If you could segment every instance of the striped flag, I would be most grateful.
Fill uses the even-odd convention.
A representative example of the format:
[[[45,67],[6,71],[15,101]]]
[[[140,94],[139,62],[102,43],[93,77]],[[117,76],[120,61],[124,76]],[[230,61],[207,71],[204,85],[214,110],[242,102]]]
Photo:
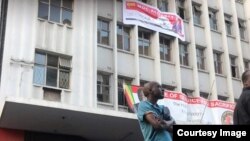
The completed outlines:
[[[124,83],[123,85],[124,93],[125,97],[129,107],[132,111],[136,112],[135,105],[136,104],[140,102],[140,100],[139,100],[137,92],[139,88],[138,86],[130,85]]]

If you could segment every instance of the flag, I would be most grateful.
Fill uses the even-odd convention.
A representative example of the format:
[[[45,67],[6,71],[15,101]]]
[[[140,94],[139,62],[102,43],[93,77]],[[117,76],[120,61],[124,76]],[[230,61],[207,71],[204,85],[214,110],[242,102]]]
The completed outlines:
[[[125,83],[123,85],[124,93],[126,100],[128,104],[128,106],[132,111],[136,112],[135,105],[136,103],[137,105],[140,101],[138,97],[138,96],[137,92],[139,88],[138,86],[130,85],[129,85]]]

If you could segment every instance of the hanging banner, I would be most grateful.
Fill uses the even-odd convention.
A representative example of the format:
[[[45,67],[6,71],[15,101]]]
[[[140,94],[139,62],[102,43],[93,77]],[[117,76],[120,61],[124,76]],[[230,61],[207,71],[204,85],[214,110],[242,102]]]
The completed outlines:
[[[188,97],[184,94],[180,92],[171,91],[165,90],[164,93],[164,99],[158,101],[159,106],[160,105],[164,105],[168,107],[173,118],[178,122],[192,124],[224,124],[228,125],[233,124],[233,111],[235,107],[235,103],[234,103],[223,101],[218,100],[212,101],[207,100],[201,97],[190,98]],[[127,103],[132,103],[134,104],[129,104],[129,108],[135,112],[137,111],[138,105],[141,100],[145,100],[145,98],[142,91],[139,86],[131,85],[124,84],[124,93],[127,98],[127,94],[133,95],[133,99],[127,99],[129,98],[126,99],[134,102],[129,102]]]
[[[213,101],[209,101],[201,97],[190,98],[185,95],[185,94],[179,92],[169,91],[165,90],[164,95],[164,99],[158,101],[158,104],[164,105],[168,107],[169,107],[171,114],[177,121],[190,123],[191,124],[229,124],[227,125],[233,124],[233,112],[235,105],[234,103],[223,101],[217,100]]]
[[[124,0],[123,5],[123,23],[126,24],[138,25],[149,29],[163,33],[169,35],[174,36],[182,40],[183,41],[185,41],[184,26],[183,21],[181,17],[175,13],[166,12],[162,12],[158,9],[156,8],[139,1]]]

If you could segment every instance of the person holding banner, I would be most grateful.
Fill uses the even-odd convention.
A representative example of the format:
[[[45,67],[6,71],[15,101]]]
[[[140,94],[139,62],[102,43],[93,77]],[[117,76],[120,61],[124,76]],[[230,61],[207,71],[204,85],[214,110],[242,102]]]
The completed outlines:
[[[169,121],[164,120],[164,106],[162,105],[158,105],[157,102],[159,99],[163,99],[164,96],[160,85],[158,82],[149,82],[144,85],[143,89],[143,93],[147,100],[143,101],[142,100],[139,104],[137,115],[143,136],[145,141],[172,141],[171,137],[170,132],[172,132],[172,126],[174,122],[173,120]]]
[[[250,70],[246,70],[242,75],[242,77],[243,89],[241,94],[237,102],[236,106],[234,110],[233,121],[234,125],[249,125],[250,123]]]

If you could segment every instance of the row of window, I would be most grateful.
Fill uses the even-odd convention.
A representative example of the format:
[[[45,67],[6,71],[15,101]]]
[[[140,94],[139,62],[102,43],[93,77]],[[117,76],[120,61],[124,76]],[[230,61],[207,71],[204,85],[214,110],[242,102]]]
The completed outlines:
[[[111,85],[110,83],[111,75],[109,75],[102,73],[99,72],[98,75],[97,86],[98,102],[111,103],[112,96],[110,94],[110,89]],[[126,99],[124,95],[123,86],[124,83],[131,85],[132,83],[132,78],[120,77],[118,77],[118,105],[127,107],[127,104]],[[183,88],[182,90],[182,94],[183,93],[190,97],[193,97],[193,90]],[[175,87],[167,85],[162,85],[162,88],[167,90],[174,91],[175,89]],[[210,99],[209,96],[209,94],[201,91],[200,96],[206,99]],[[218,95],[218,99],[226,101],[227,99],[227,97],[225,97]],[[140,86],[144,86],[143,85],[148,82],[146,81],[141,80],[140,82]]]
[[[33,78],[33,83],[37,85],[46,86],[45,89],[47,96],[50,101],[51,95],[57,90],[60,94],[60,89],[56,89],[54,88],[70,89],[71,62],[72,58],[68,56],[55,54],[37,50],[35,54],[35,60]],[[111,92],[111,85],[110,83],[111,75],[107,73],[99,72],[97,74],[97,98],[98,102],[113,103]],[[132,78],[118,77],[118,104],[121,106],[127,106],[126,100],[124,96],[123,89],[123,83],[132,84]],[[222,67],[221,54],[214,51],[214,64],[216,73],[222,73]],[[197,56],[198,60],[197,63],[200,68],[205,68],[204,61],[205,63],[204,50],[205,49],[197,48]],[[236,57],[230,57],[232,76],[235,77],[239,77],[238,68],[236,62]],[[189,96],[192,96],[193,90],[183,89],[182,92]],[[162,85],[163,88],[169,90],[174,90],[176,87],[166,85]],[[183,53],[180,57],[185,58],[188,54],[184,47]],[[57,94],[53,94],[53,99],[60,99]],[[164,43],[169,43],[169,40],[162,39],[161,42]],[[245,61],[245,67],[249,68],[249,63]],[[141,81],[140,85],[143,86],[147,81]],[[183,63],[184,62],[189,59],[182,59]],[[46,94],[45,97],[46,99]]]
[[[73,4],[73,0],[39,0],[39,4],[38,15],[39,18],[51,21],[58,23],[65,24],[71,26],[72,22]],[[101,22],[103,23],[98,23],[98,27],[102,28],[102,32],[98,32],[98,37],[102,37],[103,35],[103,38],[98,38],[98,41],[102,42],[105,44],[109,44],[109,42],[108,38],[104,38],[109,36],[109,23],[107,22],[105,23]],[[196,3],[193,3],[193,18],[194,24],[201,25],[201,15],[202,17],[201,5]],[[217,10],[209,8],[209,18],[210,28],[213,30],[218,30],[217,15]],[[177,13],[182,19],[186,19],[187,13],[186,15],[185,4],[185,0],[176,0],[176,9]],[[232,22],[231,17],[233,17],[225,13],[225,19],[226,31],[228,35],[232,35]],[[240,19],[238,21],[238,25],[241,39],[245,40],[246,38],[245,31],[246,33],[245,21]],[[158,0],[158,8],[162,11],[168,11],[168,0]],[[149,3],[148,0],[141,0],[142,2]],[[119,34],[125,34],[120,32]],[[126,29],[122,31],[124,32]]]
[[[192,4],[193,16],[193,20],[195,25],[202,25],[201,18],[202,14],[201,5],[197,3],[193,2]],[[185,7],[185,0],[176,0],[176,12],[182,19],[186,20],[188,15],[187,16],[187,11]],[[209,18],[210,28],[217,31],[218,30],[217,15],[218,10],[217,10],[210,8],[209,9]],[[238,19],[238,25],[241,39],[246,40],[246,33],[245,21],[241,19]],[[225,22],[227,35],[232,35],[232,16],[227,14],[225,14]],[[165,12],[169,11],[168,8],[168,0],[158,0],[157,5],[160,10]],[[151,3],[147,0],[139,0],[142,1],[142,2],[150,4]],[[239,2],[238,0],[236,1]],[[240,3],[242,3],[241,1]]]
[[[209,8],[209,22],[211,30],[213,30],[218,31],[217,14],[218,11],[214,9]],[[193,4],[193,18],[194,24],[198,25],[202,25],[201,21],[201,17],[202,13],[200,7],[201,9],[201,5],[197,4]],[[232,27],[233,23],[232,20],[232,16],[227,14],[224,14],[225,21],[225,24],[227,35],[233,35],[232,31]],[[245,21],[241,19],[238,19],[238,25],[240,33],[240,36],[242,40],[246,40],[246,33]]]
[[[128,51],[130,51],[130,28],[122,25],[117,25],[117,48]],[[150,31],[140,30],[140,28],[138,34],[139,54],[147,56],[150,56],[150,45],[151,41],[150,39],[151,33]],[[171,62],[172,61],[171,56],[172,58],[171,51],[171,39],[168,37],[162,34],[160,34],[159,43],[160,41],[160,59],[162,60]],[[98,22],[99,27],[98,28],[98,43],[101,44],[110,45],[108,44],[109,36],[108,25],[107,21],[99,19]],[[189,58],[188,45],[180,42],[179,45],[179,50],[180,64],[182,65],[189,66]],[[197,47],[196,51],[197,57],[197,63],[198,69],[206,70],[205,69],[205,57],[204,48],[200,47]],[[215,72],[219,74],[222,74],[222,67],[221,54],[219,53],[214,53]],[[232,76],[234,77],[238,77],[238,71],[237,67],[231,67],[232,69]],[[236,58],[234,57],[230,57],[231,62],[231,66],[236,66],[235,62]],[[247,60],[245,64],[249,64]],[[248,66],[245,67],[248,68]]]

